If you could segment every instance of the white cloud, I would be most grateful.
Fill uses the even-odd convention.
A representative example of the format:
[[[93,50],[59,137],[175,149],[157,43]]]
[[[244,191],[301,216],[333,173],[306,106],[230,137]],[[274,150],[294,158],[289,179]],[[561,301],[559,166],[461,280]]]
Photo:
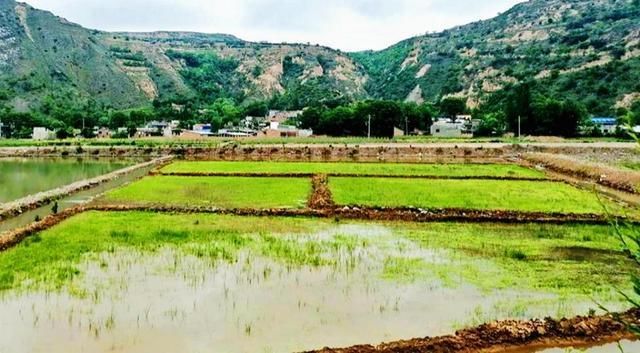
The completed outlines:
[[[489,1],[467,0],[261,0],[112,0],[26,0],[34,7],[45,9],[87,27],[110,31],[136,31],[177,30],[233,34],[245,40],[279,42],[312,42],[346,50],[381,49],[412,36],[443,29],[494,16],[499,12],[506,10],[522,0],[497,0]]]

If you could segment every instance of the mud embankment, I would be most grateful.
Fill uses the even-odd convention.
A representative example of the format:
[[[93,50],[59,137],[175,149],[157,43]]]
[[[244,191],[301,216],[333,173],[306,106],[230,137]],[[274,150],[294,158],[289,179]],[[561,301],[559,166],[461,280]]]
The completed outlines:
[[[377,346],[369,345],[363,345],[346,348],[326,348],[305,353],[451,353],[506,352],[513,351],[524,352],[528,347],[532,350],[557,347],[586,346],[606,342],[613,342],[628,338],[635,338],[621,322],[636,324],[640,323],[640,310],[632,310],[615,318],[611,315],[587,317],[581,316],[569,319],[555,320],[551,319],[523,321],[499,321],[459,331],[450,336],[419,338],[403,341],[384,343]]]
[[[77,207],[67,209],[59,213],[50,215],[39,221],[34,222],[24,227],[16,229],[0,234],[0,252],[11,248],[17,245],[29,236],[30,236],[48,229],[71,217],[81,213],[87,211],[86,207],[79,206]]]
[[[78,192],[84,190],[90,189],[99,185],[110,181],[140,169],[156,165],[162,165],[171,161],[172,157],[162,157],[153,160],[118,170],[111,173],[100,176],[90,179],[76,182],[62,187],[32,195],[13,201],[6,203],[0,205],[0,221],[20,214],[28,210],[31,210],[50,203],[61,198]]]
[[[507,181],[521,181],[544,182],[549,180],[545,178],[535,178],[529,177],[507,176],[473,175],[463,176],[431,175],[380,174],[374,173],[326,173],[327,177],[373,178],[406,179],[450,180],[484,180]],[[247,177],[258,178],[262,177],[299,178],[311,178],[315,176],[315,173],[272,173],[250,172],[164,172],[160,170],[156,170],[149,175],[170,176],[199,177]]]
[[[307,204],[310,209],[322,210],[323,209],[330,209],[335,207],[331,191],[328,184],[328,175],[314,175],[312,178],[312,192],[308,200],[308,204]]]
[[[591,182],[620,191],[640,195],[640,172],[630,171],[613,168],[603,165],[585,162],[577,160],[568,156],[555,155],[544,153],[529,153],[522,156],[523,160],[531,164],[538,165],[543,167],[551,171]]]

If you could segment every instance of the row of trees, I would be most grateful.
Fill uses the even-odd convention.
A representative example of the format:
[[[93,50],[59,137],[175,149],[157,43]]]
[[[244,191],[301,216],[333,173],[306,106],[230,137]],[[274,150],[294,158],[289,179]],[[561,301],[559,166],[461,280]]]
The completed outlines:
[[[574,137],[578,134],[578,129],[585,120],[587,113],[584,107],[571,99],[559,99],[545,95],[532,89],[531,84],[523,83],[505,89],[492,95],[472,114],[481,121],[477,134],[483,136],[501,135],[506,132],[525,135]]]
[[[75,130],[81,130],[81,134],[86,137],[92,137],[94,126],[107,127],[112,129],[127,128],[128,132],[125,136],[134,133],[136,127],[140,127],[153,120],[179,120],[183,128],[188,128],[197,123],[211,123],[215,129],[230,125],[237,124],[244,116],[263,116],[267,114],[269,108],[267,102],[254,102],[244,106],[237,105],[232,98],[219,98],[208,104],[201,104],[191,100],[159,101],[154,101],[151,106],[137,109],[117,110],[103,106],[91,100],[80,102],[70,99],[66,100],[49,97],[37,109],[27,112],[18,112],[9,108],[0,109],[0,123],[2,123],[2,136],[13,138],[30,138],[34,127],[44,127],[54,131],[59,138],[65,138],[73,135]]]
[[[407,132],[417,129],[422,130],[428,130],[432,123],[432,119],[436,112],[435,107],[429,104],[403,103],[392,101],[375,101],[371,100],[330,108],[319,106],[306,109],[298,119],[299,127],[313,129],[314,133],[323,135],[336,136],[360,136],[385,137],[389,138],[394,136],[394,128],[398,127]]]

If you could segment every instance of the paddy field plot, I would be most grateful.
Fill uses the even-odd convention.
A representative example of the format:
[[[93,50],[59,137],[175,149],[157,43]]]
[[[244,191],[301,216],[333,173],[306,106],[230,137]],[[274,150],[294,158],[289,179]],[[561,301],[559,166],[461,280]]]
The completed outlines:
[[[340,205],[381,206],[390,207],[461,208],[484,210],[508,210],[542,212],[583,213],[604,213],[603,204],[615,208],[611,203],[599,199],[594,192],[583,190],[561,182],[543,181],[485,180],[431,180],[392,178],[371,178],[331,177],[328,182],[335,202]]]
[[[108,193],[103,200],[114,203],[167,205],[178,206],[208,206],[224,208],[297,208],[304,207],[311,190],[311,181],[307,178],[286,178],[212,177],[155,176],[142,179],[125,187]]]
[[[613,285],[627,291],[632,267],[608,226],[523,224],[519,225],[437,223],[426,224],[323,220],[303,218],[244,217],[196,214],[183,215],[142,212],[91,212],[77,215],[52,228],[32,236],[13,249],[0,253],[0,326],[12,328],[0,331],[0,351],[21,352],[37,351],[60,352],[101,351],[113,348],[114,341],[122,351],[148,351],[293,352],[329,346],[341,346],[447,334],[458,328],[503,318],[527,319],[536,317],[584,314],[596,307],[593,298],[615,310],[625,308]]]
[[[229,174],[240,173],[273,174],[330,174],[334,175],[347,174],[422,176],[477,177],[481,176],[496,177],[544,178],[544,174],[539,171],[511,164],[411,164],[389,163],[341,163],[275,162],[255,162],[179,161],[171,164],[161,169],[162,173],[179,173],[195,174],[200,173],[204,174],[211,173]]]

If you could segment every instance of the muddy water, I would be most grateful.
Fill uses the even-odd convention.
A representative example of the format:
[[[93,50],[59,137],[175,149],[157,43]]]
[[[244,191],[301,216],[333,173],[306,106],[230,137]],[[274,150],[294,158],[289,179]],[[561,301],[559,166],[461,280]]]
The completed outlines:
[[[0,159],[0,203],[11,201],[40,192],[49,190],[78,181],[95,177],[123,168],[134,163],[122,160],[106,160],[66,158],[48,159],[26,158],[11,158],[9,159]]]
[[[415,277],[385,275],[385,264],[391,258],[419,259],[426,264],[439,264],[453,261],[446,252],[423,249],[407,240],[399,240],[390,229],[376,225],[342,225],[313,234],[286,237],[291,242],[318,242],[345,239],[355,240],[321,254],[339,260],[331,265],[301,266],[250,249],[244,250],[232,261],[213,261],[195,257],[175,248],[165,248],[153,253],[143,253],[127,249],[118,249],[86,258],[80,268],[85,275],[76,279],[63,293],[27,292],[7,292],[0,299],[0,352],[291,352],[331,346],[341,346],[447,334],[470,321],[479,308],[496,308],[482,314],[484,319],[557,315],[557,304],[545,304],[543,299],[558,300],[552,294],[509,291],[484,293],[471,286],[449,288],[427,272]],[[569,311],[584,312],[592,303],[565,303]]]

